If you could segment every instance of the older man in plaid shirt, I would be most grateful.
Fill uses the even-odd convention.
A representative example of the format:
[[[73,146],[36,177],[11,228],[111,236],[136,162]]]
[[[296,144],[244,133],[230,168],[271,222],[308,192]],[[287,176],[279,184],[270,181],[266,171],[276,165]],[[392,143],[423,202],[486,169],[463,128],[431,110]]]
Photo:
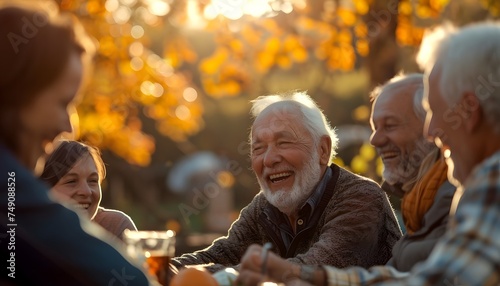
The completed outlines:
[[[356,267],[342,269],[326,266],[307,269],[302,266],[286,264],[270,254],[267,264],[268,274],[276,280],[288,281],[287,285],[384,285],[500,285],[500,63],[500,22],[490,22],[471,25],[458,30],[445,26],[436,29],[425,37],[418,56],[418,62],[425,70],[426,88],[423,104],[427,114],[424,134],[435,142],[447,159],[450,180],[459,187],[454,198],[448,230],[426,261],[416,265],[410,272],[399,272],[389,266],[378,266],[367,269]],[[250,261],[260,247],[252,246],[243,259],[243,272],[239,279],[244,282],[256,280],[249,278],[250,269],[245,269],[245,260]]]

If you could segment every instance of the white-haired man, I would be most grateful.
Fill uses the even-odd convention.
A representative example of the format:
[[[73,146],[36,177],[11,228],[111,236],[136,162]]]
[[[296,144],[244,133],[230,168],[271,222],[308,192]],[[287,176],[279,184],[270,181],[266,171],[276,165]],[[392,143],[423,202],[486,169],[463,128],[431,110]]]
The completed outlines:
[[[375,182],[347,171],[330,162],[335,154],[338,138],[321,111],[310,97],[304,93],[294,93],[289,95],[262,96],[253,101],[252,113],[255,118],[251,131],[250,138],[252,167],[262,190],[241,212],[239,217],[232,225],[227,236],[216,240],[206,249],[179,257],[173,259],[173,264],[178,267],[195,264],[217,263],[208,270],[215,271],[225,267],[238,265],[247,248],[252,244],[261,244],[272,242],[275,252],[289,261],[298,264],[326,264],[341,267],[356,265],[367,267],[385,262],[389,259],[392,247],[401,235],[395,216],[386,195]]]
[[[400,271],[408,271],[417,263],[427,258],[438,240],[445,232],[452,200],[456,189],[447,179],[447,166],[436,145],[423,137],[423,130],[425,119],[425,112],[421,103],[423,96],[423,74],[398,75],[383,85],[374,89],[371,95],[373,101],[371,117],[372,134],[370,142],[374,146],[381,157],[384,165],[383,177],[385,181],[382,186],[389,194],[402,197],[401,210],[406,231],[405,235],[394,245],[391,260],[385,265],[390,265]]]
[[[423,102],[427,114],[424,135],[434,140],[436,144],[447,159],[449,180],[460,187],[455,194],[447,231],[436,245],[428,259],[412,268],[410,272],[399,272],[389,266],[376,266],[367,270],[359,267],[351,267],[344,270],[329,266],[318,267],[306,279],[317,285],[500,285],[500,182],[500,22],[491,22],[471,25],[457,31],[445,26],[437,29],[425,36],[418,57],[419,64],[425,69],[426,85]],[[288,272],[296,273],[300,270],[287,268]],[[303,285],[310,285],[309,283],[295,280]]]

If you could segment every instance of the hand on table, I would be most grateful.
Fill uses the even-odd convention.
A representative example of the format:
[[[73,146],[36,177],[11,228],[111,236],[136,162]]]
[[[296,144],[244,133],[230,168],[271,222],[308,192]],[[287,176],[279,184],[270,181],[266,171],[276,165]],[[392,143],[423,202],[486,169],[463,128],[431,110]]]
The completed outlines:
[[[236,282],[241,284],[235,284],[238,285],[257,285],[262,282],[266,281],[281,282],[291,282],[292,279],[299,276],[300,266],[289,262],[287,260],[283,259],[270,251],[267,255],[267,259],[264,261],[262,260],[266,258],[262,256],[263,246],[253,244],[249,247],[242,258],[240,266],[240,272]],[[303,284],[294,284],[298,286]],[[263,268],[265,273],[263,275]]]

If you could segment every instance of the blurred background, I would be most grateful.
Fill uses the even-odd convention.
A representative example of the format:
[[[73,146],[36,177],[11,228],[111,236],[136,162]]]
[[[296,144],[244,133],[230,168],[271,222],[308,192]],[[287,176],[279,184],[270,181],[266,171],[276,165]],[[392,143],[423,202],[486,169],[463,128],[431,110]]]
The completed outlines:
[[[461,25],[476,21],[500,18],[500,1],[493,0],[169,0],[11,0],[7,2],[35,2],[52,10],[71,13],[80,20],[95,45],[96,52],[91,69],[79,101],[72,110],[73,138],[98,146],[102,151],[108,174],[103,186],[102,206],[122,210],[131,216],[139,229],[174,230],[178,233],[177,253],[199,249],[226,232],[232,222],[260,189],[250,167],[247,139],[251,120],[249,115],[250,101],[258,96],[298,90],[307,91],[319,104],[338,131],[340,146],[336,163],[379,182],[383,165],[369,143],[370,90],[401,71],[412,72],[418,71],[414,58],[425,29],[446,21]],[[395,209],[400,203],[392,198]]]

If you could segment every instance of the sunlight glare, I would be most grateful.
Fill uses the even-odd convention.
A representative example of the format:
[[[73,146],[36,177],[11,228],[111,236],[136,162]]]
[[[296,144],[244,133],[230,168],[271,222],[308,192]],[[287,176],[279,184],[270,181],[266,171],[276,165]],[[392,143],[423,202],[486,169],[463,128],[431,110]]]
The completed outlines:
[[[260,17],[268,13],[272,12],[272,9],[267,0],[249,0],[244,6],[244,10],[243,8],[244,13],[250,15],[254,17]]]
[[[130,62],[131,67],[134,71],[138,71],[142,69],[144,67],[144,63],[142,59],[138,57],[133,57]]]
[[[120,0],[124,5],[131,6],[135,5],[137,2],[137,0]]]
[[[232,20],[236,20],[240,19],[243,15],[243,11],[240,9],[236,10],[232,10],[225,13],[223,15],[228,18]]]
[[[154,83],[151,87],[150,94],[155,97],[161,97],[163,95],[164,91],[164,89],[162,85],[158,83]]]
[[[189,108],[184,105],[180,105],[176,108],[175,113],[175,114],[179,119],[184,120],[188,120],[191,116],[191,114]]]
[[[173,75],[174,71],[174,70],[171,66],[166,63],[162,61],[158,67],[157,70],[160,74],[166,77]]]
[[[156,0],[156,1],[150,3],[149,7],[148,8],[151,14],[158,16],[163,16],[167,15],[170,11],[171,8],[169,4],[164,1],[160,0]]]
[[[243,7],[245,4],[246,0],[212,0],[212,3],[208,6],[212,6],[212,8],[216,14],[225,16],[226,17],[232,20],[236,20],[242,17],[243,15]]]
[[[134,39],[138,39],[144,36],[144,30],[142,26],[138,25],[134,25],[131,30],[131,35]]]
[[[108,12],[112,12],[116,11],[119,7],[120,6],[118,0],[107,0],[105,4],[105,8]]]
[[[290,2],[286,2],[281,5],[281,11],[287,14],[291,13],[293,10],[293,6]]]
[[[135,14],[139,16],[145,23],[151,26],[152,26],[156,25],[159,21],[158,16],[151,14],[149,10],[143,7],[139,7],[135,10]]]
[[[142,82],[142,83],[140,87],[141,92],[145,95],[150,95],[150,89],[152,88],[153,84],[151,81],[146,81]]]
[[[136,57],[140,56],[142,55],[144,51],[144,47],[143,47],[142,43],[135,41],[137,42],[132,43],[129,47],[129,52],[131,56]]]
[[[194,88],[190,87],[187,87],[183,92],[183,97],[186,101],[190,102],[194,102],[197,98],[197,92]]]
[[[197,0],[189,0],[186,5],[186,12],[188,20],[187,25],[191,28],[201,28],[205,26],[205,21],[203,17],[201,16]]]
[[[203,12],[203,15],[205,19],[211,20],[215,19],[218,15],[218,14],[213,5],[210,4],[206,6]]]
[[[161,63],[161,57],[154,53],[153,53],[149,55],[147,59],[147,64],[151,67],[156,69],[157,68],[158,68]]]
[[[304,8],[306,4],[304,0],[288,1],[264,0],[212,0],[210,4],[206,6],[203,14],[206,19],[213,19],[218,15],[222,15],[227,18],[234,20],[240,19],[243,15],[249,15],[253,17],[275,16],[277,11],[281,11],[287,14],[291,13],[295,6]]]
[[[125,6],[121,6],[113,13],[113,17],[114,21],[118,24],[123,24],[127,23],[131,16],[131,9]]]
[[[294,6],[298,9],[305,9],[307,5],[307,1],[305,0],[297,0],[293,1]]]

